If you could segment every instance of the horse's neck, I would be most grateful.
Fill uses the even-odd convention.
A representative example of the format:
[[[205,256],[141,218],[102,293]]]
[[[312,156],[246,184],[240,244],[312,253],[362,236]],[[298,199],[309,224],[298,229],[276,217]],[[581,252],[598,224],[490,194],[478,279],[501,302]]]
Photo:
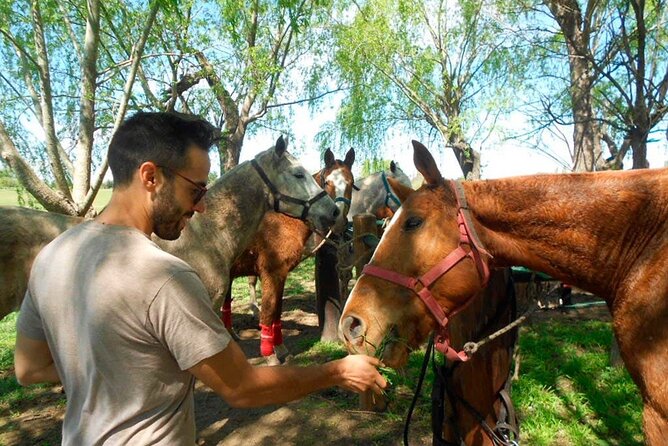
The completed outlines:
[[[482,242],[493,256],[492,264],[499,266],[521,265],[550,274],[554,277],[592,292],[606,299],[613,298],[616,290],[645,256],[648,245],[665,242],[666,222],[668,215],[668,169],[642,172],[611,172],[592,174],[547,175],[465,183],[466,197],[475,219]]]
[[[379,172],[368,176],[356,182],[360,190],[353,189],[351,201],[351,207],[348,214],[352,216],[363,213],[374,213],[379,206],[384,205],[386,194],[381,178],[381,173]]]
[[[184,259],[199,271],[198,267],[215,270],[222,268],[229,273],[229,266],[251,241],[268,209],[265,187],[260,178],[254,171],[250,163],[242,163],[222,177],[212,186],[206,197],[206,212],[195,214],[184,230],[180,238],[175,241],[162,244],[166,250]]]

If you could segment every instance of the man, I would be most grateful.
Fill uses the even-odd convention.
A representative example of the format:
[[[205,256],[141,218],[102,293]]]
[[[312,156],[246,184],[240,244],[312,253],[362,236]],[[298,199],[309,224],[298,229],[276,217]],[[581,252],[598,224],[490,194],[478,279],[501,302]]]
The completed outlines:
[[[202,119],[174,113],[138,113],[123,123],[110,142],[108,158],[115,184],[110,203],[98,217],[68,230],[44,248],[35,261],[17,324],[15,371],[19,383],[62,382],[68,401],[63,427],[63,445],[130,444],[192,445],[195,441],[194,402],[193,396],[194,380],[198,378],[236,408],[285,403],[321,389],[337,385],[353,391],[381,390],[387,383],[377,372],[378,360],[364,356],[352,356],[313,367],[252,367],[211,308],[209,296],[195,271],[183,261],[159,249],[150,239],[152,232],[163,239],[176,240],[194,212],[205,212],[203,198],[210,165],[208,150],[215,138],[215,128]]]

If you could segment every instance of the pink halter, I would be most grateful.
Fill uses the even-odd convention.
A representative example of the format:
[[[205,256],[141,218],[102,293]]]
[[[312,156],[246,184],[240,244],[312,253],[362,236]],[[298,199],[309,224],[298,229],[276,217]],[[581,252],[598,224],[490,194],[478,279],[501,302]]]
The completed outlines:
[[[423,275],[419,277],[410,277],[397,272],[374,265],[368,264],[363,268],[363,274],[378,277],[409,289],[416,293],[433,315],[439,326],[436,332],[434,343],[436,349],[445,355],[448,360],[455,361],[467,361],[470,357],[463,351],[457,352],[450,345],[447,325],[449,321],[448,317],[432,295],[429,287],[437,280],[465,258],[470,257],[475,263],[481,278],[482,287],[486,286],[490,274],[488,265],[482,260],[481,253],[492,257],[483,247],[472,224],[469,210],[461,183],[449,181],[458,203],[457,219],[460,235],[459,246]],[[463,309],[472,299],[472,295],[466,303],[450,314],[450,317]],[[467,245],[469,249],[468,253],[462,246]]]

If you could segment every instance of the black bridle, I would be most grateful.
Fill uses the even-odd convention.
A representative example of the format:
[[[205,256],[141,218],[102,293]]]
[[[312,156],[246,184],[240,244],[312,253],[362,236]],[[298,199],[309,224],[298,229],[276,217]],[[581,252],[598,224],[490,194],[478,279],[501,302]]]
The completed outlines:
[[[274,202],[274,211],[280,212],[280,202],[282,201],[303,206],[303,210],[300,219],[305,220],[312,205],[317,201],[324,197],[328,197],[327,192],[323,190],[310,199],[308,200],[304,200],[280,193],[256,160],[257,159],[252,159],[250,162],[269,189],[272,195]]]

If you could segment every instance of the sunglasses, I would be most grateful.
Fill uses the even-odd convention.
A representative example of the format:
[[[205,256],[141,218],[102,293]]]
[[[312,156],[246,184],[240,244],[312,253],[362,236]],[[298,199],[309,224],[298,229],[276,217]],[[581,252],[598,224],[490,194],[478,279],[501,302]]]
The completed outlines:
[[[208,190],[207,187],[201,185],[186,177],[172,169],[165,166],[160,165],[156,165],[156,167],[160,168],[169,172],[183,179],[197,188],[197,189],[193,196],[193,205],[196,205],[204,197]]]

